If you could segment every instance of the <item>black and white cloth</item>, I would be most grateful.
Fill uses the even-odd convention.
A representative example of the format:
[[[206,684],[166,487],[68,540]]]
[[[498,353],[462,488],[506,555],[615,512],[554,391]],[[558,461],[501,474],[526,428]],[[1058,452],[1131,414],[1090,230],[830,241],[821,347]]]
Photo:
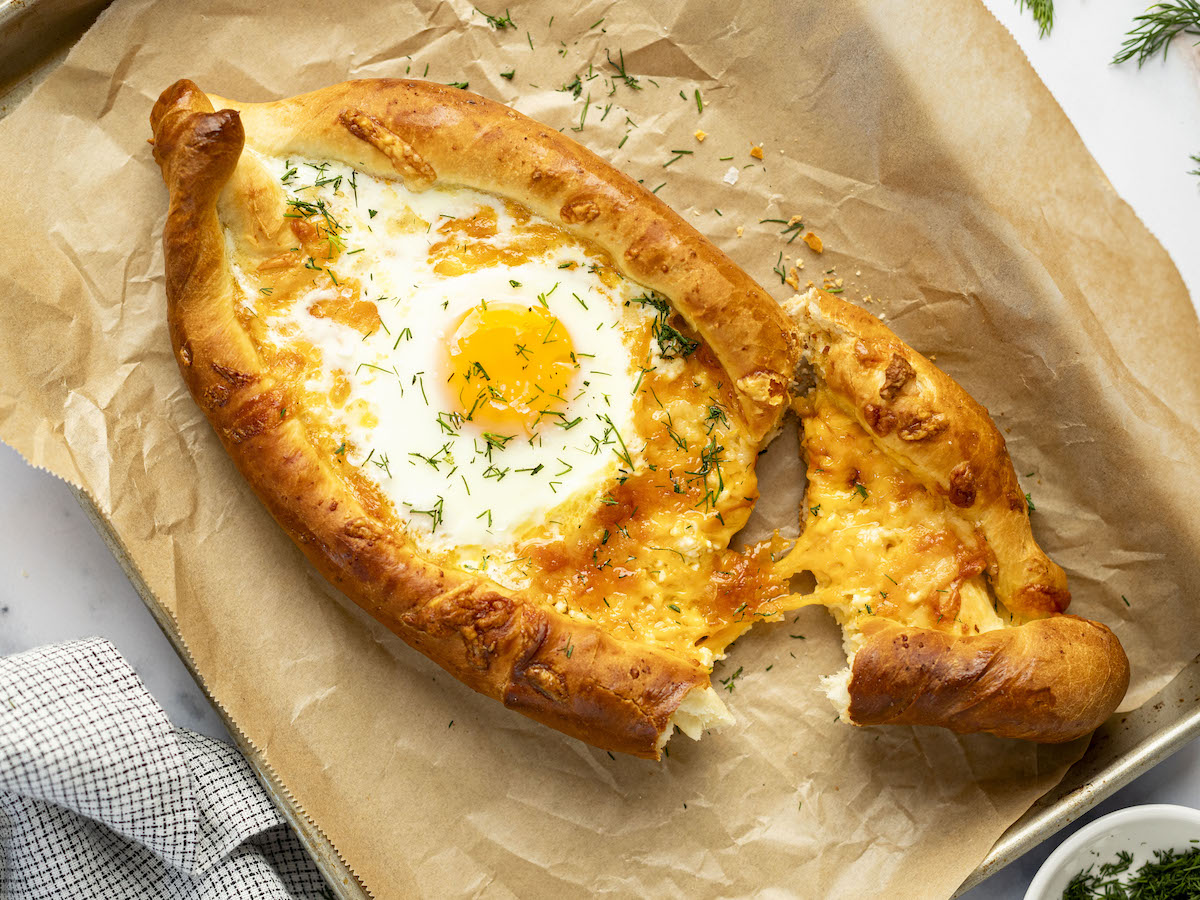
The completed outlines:
[[[3,900],[186,898],[190,900],[325,898],[333,897],[297,838],[268,799],[245,760],[232,746],[174,727],[111,642],[96,638],[46,647],[0,659],[0,896]]]

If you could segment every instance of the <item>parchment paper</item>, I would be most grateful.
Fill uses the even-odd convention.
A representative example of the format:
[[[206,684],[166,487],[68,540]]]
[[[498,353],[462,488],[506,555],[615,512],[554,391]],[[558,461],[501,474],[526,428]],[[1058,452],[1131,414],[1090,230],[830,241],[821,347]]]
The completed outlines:
[[[741,639],[725,666],[745,668],[728,700],[738,725],[695,744],[678,737],[663,764],[614,758],[527,721],[461,686],[345,602],[310,569],[242,482],[179,380],[165,329],[160,236],[167,198],[146,142],[151,102],[174,79],[188,75],[210,91],[254,101],[288,95],[352,77],[420,75],[469,86],[564,129],[577,126],[592,95],[580,140],[654,188],[781,298],[791,292],[771,273],[780,253],[806,263],[799,284],[829,275],[945,368],[993,411],[1034,502],[1037,536],[1070,573],[1076,611],[1114,626],[1135,665],[1127,707],[1146,700],[1198,651],[1200,327],[1172,262],[1107,183],[1071,127],[1001,27],[973,0],[814,3],[582,2],[573,13],[537,0],[510,6],[516,29],[495,30],[463,0],[255,7],[227,2],[171,4],[119,0],[75,49],[62,69],[0,126],[0,156],[6,164],[0,299],[0,435],[31,460],[86,490],[117,529],[150,588],[174,617],[209,688],[375,895],[545,896],[580,890],[643,896],[948,896],[1007,827],[1082,754],[1086,741],[1053,748],[927,729],[852,729],[835,722],[817,679],[844,665],[837,630],[819,608]],[[773,503],[756,527],[795,524],[794,436],[764,462]],[[825,240],[821,257],[757,220],[798,214]],[[589,68],[611,74],[606,48],[644,88],[586,79],[580,100],[556,89]],[[665,167],[675,148],[695,151]]]

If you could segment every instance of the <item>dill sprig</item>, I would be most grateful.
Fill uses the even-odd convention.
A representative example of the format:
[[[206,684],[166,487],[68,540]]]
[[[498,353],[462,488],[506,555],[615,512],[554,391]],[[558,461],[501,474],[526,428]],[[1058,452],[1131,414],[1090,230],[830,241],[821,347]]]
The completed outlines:
[[[558,91],[570,93],[575,100],[580,99],[583,89],[583,85],[580,74],[576,74],[573,81],[564,84]]]
[[[1120,50],[1113,58],[1114,65],[1135,59],[1139,68],[1161,51],[1165,59],[1168,47],[1173,38],[1182,33],[1200,36],[1200,0],[1176,0],[1176,2],[1162,2],[1154,4],[1145,12],[1134,18],[1135,27],[1130,30]]]
[[[505,15],[502,17],[490,15],[477,8],[475,8],[485,19],[488,25],[497,30],[502,30],[506,28],[516,28],[515,24],[508,9],[505,9]]]
[[[444,498],[438,494],[436,503],[428,509],[416,509],[410,504],[405,504],[408,509],[414,514],[428,516],[431,521],[431,531],[435,533],[437,529],[443,522],[443,514]]]
[[[640,297],[632,298],[632,302],[652,306],[657,313],[653,326],[653,335],[659,345],[660,355],[665,359],[670,359],[678,356],[687,357],[700,346],[700,342],[684,335],[668,323],[670,308],[666,300],[647,294]]]
[[[1017,0],[1018,7],[1022,11],[1029,9],[1039,27],[1039,37],[1043,38],[1050,34],[1053,27],[1054,7],[1054,0]]]
[[[606,49],[606,58],[608,62],[616,71],[616,78],[622,80],[630,88],[636,90],[641,90],[642,88],[638,82],[638,78],[627,73],[625,63],[623,56],[623,50],[619,50],[619,62],[612,60],[610,51]]]

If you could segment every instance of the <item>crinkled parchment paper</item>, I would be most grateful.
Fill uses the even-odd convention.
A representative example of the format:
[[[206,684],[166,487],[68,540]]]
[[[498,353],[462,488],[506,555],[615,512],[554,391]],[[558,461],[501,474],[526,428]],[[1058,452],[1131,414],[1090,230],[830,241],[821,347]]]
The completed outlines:
[[[1128,707],[1146,700],[1200,649],[1196,607],[1200,550],[1200,326],[1167,254],[1115,194],[1003,29],[973,0],[769,4],[680,0],[652,3],[512,4],[513,29],[495,30],[464,0],[282,6],[121,0],[88,33],[62,68],[0,126],[0,153],[8,174],[0,217],[6,245],[0,265],[0,437],[93,497],[182,634],[209,688],[375,895],[537,896],[582,889],[632,895],[948,896],[1007,826],[1059,778],[1087,742],[1052,748],[926,729],[852,729],[836,722],[817,680],[844,664],[837,631],[820,608],[746,636],[717,674],[745,668],[728,700],[738,725],[695,744],[678,737],[662,764],[607,756],[476,696],[343,601],[313,572],[239,478],[178,378],[166,331],[160,238],[167,197],[147,144],[149,107],[162,89],[183,75],[222,95],[264,101],[354,77],[411,75],[460,82],[564,129],[654,189],[780,297],[788,295],[771,267],[803,261],[800,284],[830,277],[958,379],[997,417],[1033,502],[1036,533],[1071,576],[1076,611],[1114,626],[1135,664]],[[772,507],[759,526],[794,525],[797,465],[783,444],[769,461]],[[798,215],[825,240],[822,256],[758,220]],[[613,80],[606,50],[638,78],[640,90]],[[557,90],[582,73],[581,97]]]

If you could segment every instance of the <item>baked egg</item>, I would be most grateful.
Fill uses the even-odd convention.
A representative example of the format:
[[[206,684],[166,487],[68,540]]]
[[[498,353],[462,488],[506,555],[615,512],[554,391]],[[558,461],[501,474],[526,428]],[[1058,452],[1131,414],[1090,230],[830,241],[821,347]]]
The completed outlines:
[[[726,548],[747,518],[757,491],[753,466],[758,447],[746,434],[733,392],[716,358],[661,297],[623,275],[604,251],[510,200],[463,187],[437,185],[421,192],[326,161],[255,156],[284,188],[288,247],[265,258],[225,231],[240,293],[240,316],[258,345],[301,389],[305,426],[359,494],[395,519],[423,555],[439,563],[479,572],[511,589],[530,589],[560,611],[709,664],[754,621],[778,615],[771,600],[787,593],[771,570],[769,547],[742,554]]]

